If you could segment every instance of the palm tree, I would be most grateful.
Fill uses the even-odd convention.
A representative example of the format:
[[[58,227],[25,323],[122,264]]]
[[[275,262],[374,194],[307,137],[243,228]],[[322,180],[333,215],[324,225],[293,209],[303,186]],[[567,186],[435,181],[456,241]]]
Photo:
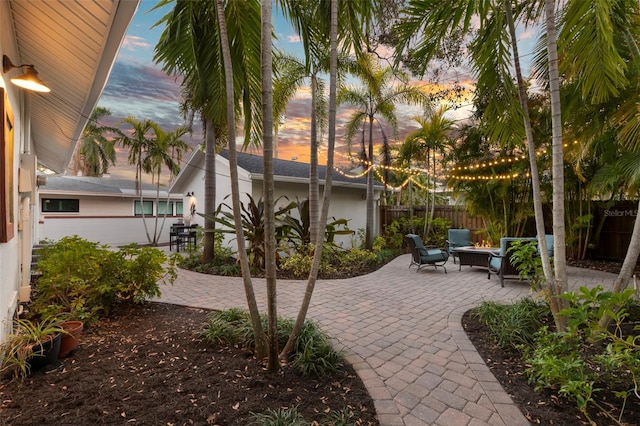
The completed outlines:
[[[365,247],[370,250],[373,245],[373,227],[374,205],[373,181],[375,161],[373,147],[374,124],[383,118],[395,134],[398,126],[395,108],[395,104],[400,102],[428,106],[429,100],[426,94],[418,88],[404,83],[394,85],[396,74],[391,67],[382,67],[375,63],[372,56],[368,55],[359,59],[356,74],[362,83],[362,87],[342,87],[338,96],[338,103],[354,105],[356,109],[347,124],[345,135],[349,144],[355,135],[362,129],[363,135],[368,134],[368,150],[362,153],[365,166],[369,168],[367,175],[367,207]],[[383,133],[383,145],[388,143],[381,124],[380,128]]]
[[[186,128],[180,128],[172,132],[165,132],[154,122],[150,120],[139,121],[134,116],[129,116],[123,122],[133,127],[129,134],[125,132],[116,140],[129,150],[128,160],[130,165],[135,166],[136,172],[135,178],[136,190],[140,197],[141,214],[148,241],[153,245],[157,245],[160,234],[157,230],[158,218],[156,218],[153,239],[151,236],[146,221],[144,209],[144,199],[141,184],[143,173],[151,174],[152,180],[156,182],[157,188],[156,204],[159,200],[159,194],[160,178],[164,167],[168,168],[172,179],[179,171],[179,162],[183,152],[189,147],[180,139],[186,132]]]
[[[318,224],[319,220],[319,188],[318,165],[318,133],[326,124],[323,98],[324,86],[318,78],[318,72],[327,70],[322,64],[327,61],[314,61],[309,64],[305,64],[293,57],[285,55],[277,55],[275,59],[277,77],[274,82],[274,115],[279,116],[283,114],[287,104],[296,92],[308,78],[311,86],[310,151],[309,194],[308,192],[311,242],[315,242],[319,234]]]
[[[336,130],[336,117],[338,74],[338,41],[339,25],[345,30],[341,32],[343,39],[340,47],[345,51],[354,48],[357,54],[362,54],[361,50],[364,31],[370,21],[375,3],[367,0],[353,0],[342,2],[331,0],[327,2],[317,2],[318,8],[317,21],[328,23],[324,26],[319,24],[317,37],[326,37],[328,32],[330,56],[329,74],[328,133],[328,149],[325,181],[322,208],[320,214],[319,229],[325,229],[327,222],[332,186],[334,153]],[[286,360],[292,351],[304,324],[314,290],[321,259],[324,239],[316,237],[313,260],[303,300],[287,343],[280,353],[280,360]],[[291,5],[296,6],[296,0],[292,0]]]
[[[156,123],[152,123],[152,129],[156,137],[149,146],[146,153],[146,166],[145,171],[152,174],[152,181],[156,181],[156,205],[160,206],[159,194],[161,185],[160,180],[165,168],[169,170],[169,180],[172,180],[179,172],[183,153],[189,149],[189,145],[181,139],[189,130],[185,127],[180,127],[172,131],[165,131]],[[162,232],[168,211],[166,208],[162,223],[158,228],[159,217],[156,213],[153,239],[152,237],[151,241],[152,245],[157,245]]]
[[[256,56],[260,50],[261,45],[252,47],[235,44],[230,46],[226,22],[226,16],[222,0],[216,1],[217,17],[224,69],[226,123],[228,127],[229,139],[228,146],[232,192],[232,200],[239,257],[252,326],[256,343],[256,355],[260,358],[270,355],[271,349],[268,344],[262,325],[250,275],[250,270],[242,224],[239,188],[239,181],[235,140],[235,76],[239,74],[254,77],[253,82],[258,81],[257,74],[261,68],[257,65]],[[247,4],[251,7],[245,11],[244,20],[252,22],[252,29],[261,28],[255,20],[261,18],[260,11],[256,8],[257,2]],[[238,58],[237,54],[242,54],[242,50],[234,50],[235,57],[231,54],[234,47],[236,49],[244,47],[247,51],[247,62],[241,62],[238,67],[234,67],[234,59]],[[249,113],[249,117],[245,117],[245,125],[250,123],[252,105],[245,105],[245,111]],[[254,87],[244,84],[239,86],[244,94],[251,91]],[[245,98],[250,101],[257,99],[247,94]],[[255,32],[250,39],[252,42],[256,42]],[[252,34],[250,30],[246,35]],[[253,51],[253,55],[248,54]]]
[[[199,114],[205,126],[205,213],[209,213],[209,218],[205,218],[205,229],[214,231],[215,223],[211,216],[215,210],[215,161],[216,147],[227,142],[227,130],[225,103],[218,100],[225,98],[224,72],[216,6],[215,2],[195,2],[188,0],[161,0],[156,9],[174,3],[174,8],[155,25],[165,24],[166,26],[155,49],[154,61],[162,63],[164,71],[171,75],[179,75],[183,77],[184,107],[189,111]],[[259,116],[259,89],[256,81],[245,72],[247,61],[253,56],[244,54],[243,49],[250,51],[259,47],[259,35],[255,20],[249,18],[256,7],[257,2],[229,1],[225,3],[225,10],[234,24],[231,28],[232,58],[235,64],[234,82],[238,96],[233,101],[236,112],[243,110],[245,122],[246,139],[259,140],[259,121],[254,118]],[[205,232],[203,262],[213,259],[214,237],[212,232]],[[253,81],[254,90],[246,90]]]
[[[82,174],[86,176],[95,176],[99,177],[108,172],[109,166],[116,164],[116,159],[115,142],[106,138],[108,133],[116,136],[120,136],[120,130],[114,127],[100,125],[99,122],[112,114],[109,109],[102,107],[96,107],[93,111],[82,135],[81,143],[76,156],[76,172],[82,170]]]
[[[436,196],[436,155],[438,152],[442,153],[449,140],[449,132],[453,129],[454,121],[445,117],[448,110],[446,107],[442,106],[435,111],[427,111],[424,117],[412,117],[421,126],[407,135],[404,143],[413,146],[419,147],[421,151],[420,156],[422,157],[427,170],[431,169],[431,174],[433,178],[433,194],[431,206],[431,213],[429,213],[429,195],[427,190],[424,228],[423,232],[425,236],[429,235],[430,225],[430,220],[433,220],[433,213],[435,208]],[[427,175],[427,189],[429,186],[429,178]],[[433,168],[429,163],[433,161]]]

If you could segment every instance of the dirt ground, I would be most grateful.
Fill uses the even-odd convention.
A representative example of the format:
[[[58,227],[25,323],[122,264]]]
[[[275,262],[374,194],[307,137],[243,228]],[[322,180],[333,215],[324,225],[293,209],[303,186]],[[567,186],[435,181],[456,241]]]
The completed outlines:
[[[5,379],[0,382],[0,424],[9,426],[51,424],[53,420],[59,425],[119,425],[130,424],[153,425],[250,425],[256,420],[251,413],[262,413],[265,409],[297,406],[300,413],[308,420],[320,421],[324,413],[348,409],[353,413],[352,422],[358,425],[378,425],[373,404],[363,384],[349,365],[345,365],[342,372],[320,380],[305,378],[285,366],[279,375],[268,374],[246,350],[232,347],[221,347],[204,343],[193,335],[205,323],[206,311],[164,304],[149,303],[118,317],[103,321],[97,326],[83,333],[78,350],[55,367],[34,373],[22,383]]]
[[[194,334],[204,323],[207,311],[164,304],[148,303],[142,307],[102,322],[83,333],[79,349],[55,367],[35,373],[23,382],[11,382],[4,378],[0,381],[0,426],[10,426],[48,424],[55,418],[58,425],[115,425],[132,424],[155,425],[255,425],[252,413],[261,413],[267,408],[273,409],[295,406],[306,419],[320,422],[323,414],[332,410],[341,411],[346,408],[353,413],[352,422],[357,425],[377,425],[373,403],[362,383],[349,365],[344,365],[344,372],[322,380],[305,379],[286,367],[278,376],[269,375],[250,354],[239,348],[215,346],[201,342]],[[470,338],[493,373],[532,424],[573,426],[589,424],[573,404],[548,392],[536,394],[523,373],[525,367],[519,359],[498,350],[475,319],[465,314],[463,324]],[[625,408],[627,425],[640,425],[640,403],[636,399]],[[617,272],[620,265],[616,263],[576,262],[572,265]],[[599,425],[612,424],[600,418]],[[612,412],[618,409],[612,405]]]
[[[470,339],[492,372],[526,417],[532,424],[569,426],[580,425],[589,425],[588,420],[576,407],[574,403],[549,391],[536,392],[529,383],[524,373],[526,367],[519,357],[502,351],[491,340],[485,327],[474,318],[468,311],[463,318],[463,326]],[[640,425],[640,399],[635,397],[631,396],[627,402],[621,424],[631,426]],[[621,266],[620,262],[586,261],[570,261],[569,264],[573,266],[618,273]],[[618,398],[611,398],[604,404],[615,417],[619,415],[621,406]],[[615,423],[594,411],[589,413],[599,426],[607,426]],[[636,274],[640,269],[636,268]]]

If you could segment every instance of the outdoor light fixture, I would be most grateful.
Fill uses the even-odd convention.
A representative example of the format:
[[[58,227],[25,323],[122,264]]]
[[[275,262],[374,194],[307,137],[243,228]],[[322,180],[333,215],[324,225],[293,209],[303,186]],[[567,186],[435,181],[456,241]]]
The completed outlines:
[[[22,75],[10,79],[13,84],[26,89],[39,92],[50,92],[50,88],[45,85],[39,77],[34,65],[28,64],[14,65],[6,55],[3,55],[3,73],[7,73],[13,69],[18,68],[24,68],[24,72]]]
[[[186,192],[188,193],[184,196],[187,197],[191,197],[195,196],[195,193],[193,192]]]

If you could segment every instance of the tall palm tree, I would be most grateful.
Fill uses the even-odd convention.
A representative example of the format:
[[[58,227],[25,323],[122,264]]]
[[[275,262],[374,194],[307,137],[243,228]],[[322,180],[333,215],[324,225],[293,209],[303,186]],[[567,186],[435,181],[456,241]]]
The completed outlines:
[[[626,67],[613,44],[611,11],[622,5],[626,1],[612,2],[601,0],[586,2],[579,0],[570,0],[563,3],[560,37],[556,37],[556,13],[554,0],[521,3],[514,14],[519,22],[534,22],[542,20],[546,29],[545,42],[539,44],[540,49],[539,57],[545,57],[545,65],[538,74],[544,77],[548,82],[552,113],[552,150],[554,254],[554,278],[550,279],[546,271],[550,300],[558,328],[564,328],[563,320],[557,315],[561,304],[556,304],[559,295],[567,290],[564,211],[564,185],[562,149],[562,128],[559,89],[559,78],[558,45],[562,46],[562,52],[567,55],[561,70],[566,81],[576,80],[580,82],[584,98],[602,99],[614,93],[624,84],[621,72]],[[513,98],[515,91],[507,86],[512,84],[505,61],[508,54],[509,40],[504,29],[509,27],[503,18],[510,13],[506,0],[491,1],[465,0],[454,2],[434,2],[426,0],[415,0],[406,11],[408,16],[397,28],[400,33],[400,50],[405,51],[419,33],[413,52],[422,60],[425,67],[436,52],[439,44],[455,30],[470,31],[473,17],[480,16],[480,27],[471,49],[478,54],[473,57],[474,66],[477,70],[480,94],[490,94],[489,99],[501,99],[496,93]],[[493,105],[489,112],[494,122],[501,124],[493,137],[502,137],[515,133],[508,126],[514,120],[504,121],[504,105],[519,105],[515,102],[502,100]],[[485,89],[497,83],[503,88],[499,91],[490,92]],[[541,230],[540,216],[536,215],[537,228]],[[501,77],[495,75],[496,70],[501,70]],[[531,156],[532,165],[535,158]]]
[[[369,168],[367,175],[367,203],[365,245],[366,249],[371,249],[373,245],[374,194],[373,189],[375,159],[374,154],[374,124],[382,119],[396,134],[398,125],[395,107],[397,103],[417,104],[425,106],[429,106],[429,98],[420,88],[401,82],[395,85],[397,74],[391,67],[383,67],[375,62],[372,55],[359,58],[356,75],[362,82],[362,87],[342,87],[338,96],[338,103],[354,105],[356,109],[347,123],[345,135],[349,143],[361,130],[368,135],[368,149],[362,153],[365,166]],[[383,134],[383,144],[387,144],[387,138]]]
[[[144,207],[144,197],[141,188],[142,174],[151,174],[152,180],[157,186],[156,205],[159,200],[159,193],[160,179],[164,167],[168,168],[172,179],[179,171],[179,162],[183,153],[189,146],[180,139],[186,132],[186,128],[180,128],[172,132],[165,132],[154,122],[150,120],[141,121],[130,115],[124,120],[124,124],[130,125],[132,129],[129,133],[125,132],[116,140],[129,150],[128,160],[130,165],[135,166],[136,172],[135,178],[136,190],[139,195],[142,219],[148,241],[153,245],[157,245],[161,232],[157,231],[158,220],[157,216],[152,238],[146,222]]]
[[[442,153],[446,145],[449,141],[449,134],[454,126],[454,121],[444,116],[449,109],[443,106],[435,111],[427,111],[424,117],[417,116],[413,118],[419,124],[419,128],[409,133],[405,139],[405,144],[416,145],[423,151],[424,165],[427,170],[431,169],[433,191],[432,193],[431,212],[429,208],[429,200],[428,191],[426,198],[425,223],[423,232],[425,237],[429,234],[430,228],[430,220],[433,220],[433,213],[435,208],[436,184],[436,160],[438,152]],[[429,180],[427,175],[427,192],[429,186]]]
[[[274,115],[278,116],[283,114],[288,102],[307,79],[310,80],[311,92],[310,144],[310,165],[308,198],[309,202],[310,240],[312,244],[320,234],[318,226],[319,220],[319,191],[318,158],[319,134],[326,125],[325,112],[325,102],[323,102],[324,90],[324,85],[318,77],[319,71],[327,71],[323,60],[305,64],[293,57],[285,55],[276,55],[276,78],[274,82]]]
[[[108,172],[109,166],[116,164],[116,159],[115,142],[106,137],[110,134],[116,137],[120,135],[120,129],[113,127],[99,124],[101,120],[111,115],[111,111],[107,108],[103,107],[96,107],[92,112],[86,127],[83,131],[80,145],[76,157],[76,172],[82,170],[82,174],[86,176],[95,176],[99,177]]]
[[[364,31],[373,16],[372,12],[376,3],[366,0],[350,0],[341,2],[337,0],[318,2],[318,21],[327,22],[326,26],[320,25],[318,37],[329,37],[330,63],[329,69],[328,138],[327,163],[322,206],[319,223],[319,229],[325,229],[327,221],[332,187],[336,125],[339,47],[345,51],[355,48],[356,53],[360,56]],[[312,264],[308,279],[304,297],[290,336],[280,355],[280,360],[286,360],[292,351],[304,324],[314,290],[323,249],[324,238],[316,238]],[[340,26],[343,39],[340,47],[338,35]],[[296,6],[296,0],[292,0],[291,4]]]
[[[155,137],[148,147],[146,154],[146,164],[145,171],[151,174],[152,180],[156,182],[156,205],[160,206],[159,192],[160,194],[161,176],[165,175],[164,170],[167,169],[169,173],[169,180],[173,180],[180,170],[180,164],[183,153],[191,148],[181,139],[189,130],[185,127],[180,127],[172,131],[165,131],[156,123],[152,123],[152,127]],[[151,240],[151,244],[155,246],[160,239],[168,211],[166,208],[162,223],[158,228],[159,215],[156,213],[153,238]]]
[[[261,66],[263,143],[263,166],[264,172],[263,191],[265,218],[265,274],[267,286],[268,328],[268,351],[267,370],[273,372],[277,371],[279,367],[278,350],[276,268],[275,207],[274,183],[273,144],[273,67],[272,36],[273,30],[271,21],[272,7],[272,0],[262,0],[261,27]]]
[[[250,316],[256,344],[256,354],[260,359],[270,354],[270,350],[265,333],[263,329],[251,280],[249,263],[245,243],[244,231],[242,225],[237,156],[235,141],[235,116],[236,110],[235,79],[236,75],[252,76],[254,82],[261,81],[257,74],[261,72],[256,57],[261,50],[261,37],[251,37],[252,46],[230,44],[226,22],[227,16],[223,7],[223,0],[217,0],[216,5],[218,26],[224,70],[225,108],[229,136],[228,147],[230,169],[232,201],[239,257]],[[251,22],[251,26],[253,30],[261,27],[258,23],[261,18],[258,2],[245,2],[250,8],[246,10],[244,19]],[[256,88],[242,83],[239,88],[245,100],[255,102],[256,97],[249,93]],[[235,65],[234,59],[238,58],[237,54],[242,54],[242,50],[233,50],[241,47],[247,49],[247,61]],[[251,123],[251,111],[256,107],[251,105],[245,105],[245,111],[250,117],[245,117],[245,126]],[[252,34],[251,30],[246,34]],[[242,80],[245,84],[247,80]]]
[[[215,161],[216,147],[227,142],[227,130],[225,103],[218,100],[225,98],[224,72],[216,6],[216,2],[196,2],[188,0],[161,0],[156,9],[173,3],[173,8],[155,25],[166,25],[155,49],[154,61],[161,63],[164,71],[171,75],[178,75],[183,78],[182,87],[185,95],[184,104],[187,110],[199,114],[205,126],[205,201],[204,212],[210,215],[205,220],[205,229],[213,230],[216,225],[212,217],[216,205],[215,188]],[[246,71],[248,62],[254,55],[245,55],[244,48],[248,51],[259,47],[259,28],[255,28],[257,22],[251,18],[251,9],[256,9],[256,1],[247,2],[236,0],[224,2],[225,12],[233,24],[230,28],[232,44],[232,59],[235,65],[234,80],[237,96],[233,101],[236,112],[244,111],[246,139],[258,140],[259,120],[254,119],[259,115],[260,96],[258,83]],[[214,234],[206,231],[202,261],[207,262],[213,258]],[[246,88],[252,83],[254,87],[251,91]]]

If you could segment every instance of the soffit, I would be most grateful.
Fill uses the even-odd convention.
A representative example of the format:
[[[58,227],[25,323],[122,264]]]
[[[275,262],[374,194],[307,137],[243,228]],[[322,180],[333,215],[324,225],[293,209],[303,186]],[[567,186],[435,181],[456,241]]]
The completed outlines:
[[[40,78],[51,88],[51,93],[38,93],[32,92],[28,94],[31,113],[31,138],[39,163],[59,173],[63,172],[68,165],[76,145],[91,113],[100,98],[128,26],[137,8],[139,0],[37,0],[21,1],[13,0],[10,5],[17,49],[20,57],[11,58],[14,64],[34,64]]]

